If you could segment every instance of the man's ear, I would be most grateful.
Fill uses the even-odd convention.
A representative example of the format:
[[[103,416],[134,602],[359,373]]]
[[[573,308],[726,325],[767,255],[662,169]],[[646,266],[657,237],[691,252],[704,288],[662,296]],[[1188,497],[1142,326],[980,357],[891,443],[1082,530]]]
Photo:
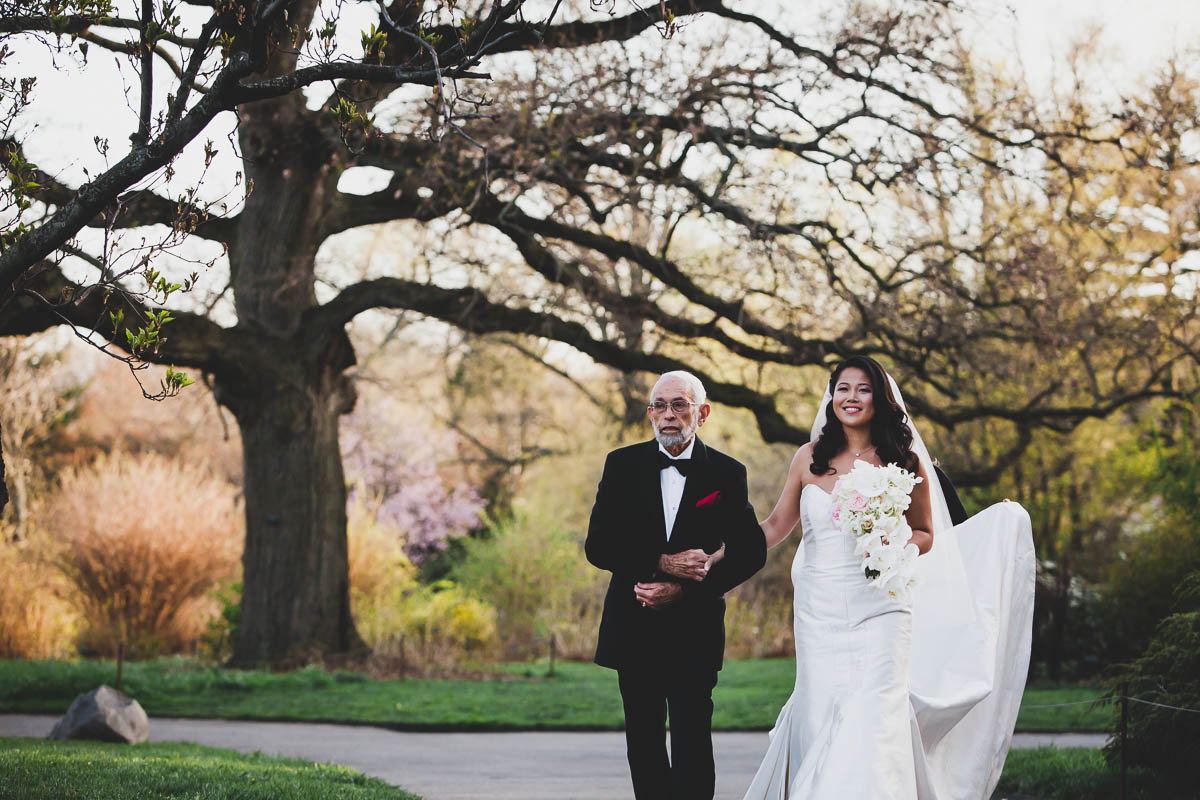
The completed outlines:
[[[698,412],[699,416],[697,426],[698,427],[702,426],[708,417],[708,416],[711,411],[711,406],[706,402],[699,406]]]

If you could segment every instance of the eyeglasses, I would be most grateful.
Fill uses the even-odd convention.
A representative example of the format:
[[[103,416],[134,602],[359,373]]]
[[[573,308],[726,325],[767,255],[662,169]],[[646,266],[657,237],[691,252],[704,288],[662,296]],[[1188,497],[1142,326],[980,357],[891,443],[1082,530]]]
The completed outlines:
[[[677,398],[668,403],[663,401],[657,401],[650,403],[647,407],[649,411],[658,414],[664,413],[669,408],[676,414],[682,414],[690,409],[691,406],[700,405],[698,403]]]

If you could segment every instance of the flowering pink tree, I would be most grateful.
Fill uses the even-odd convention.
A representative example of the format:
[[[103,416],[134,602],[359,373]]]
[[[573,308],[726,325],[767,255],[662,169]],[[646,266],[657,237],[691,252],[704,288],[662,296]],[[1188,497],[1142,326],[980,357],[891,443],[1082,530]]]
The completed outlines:
[[[377,503],[377,518],[403,532],[405,553],[415,563],[446,548],[450,540],[479,527],[486,503],[474,488],[445,467],[446,456],[458,453],[459,436],[451,431],[439,435],[389,422],[406,417],[393,403],[363,404],[343,421],[341,442],[347,476],[353,487],[350,498],[352,503],[357,493],[364,492]]]

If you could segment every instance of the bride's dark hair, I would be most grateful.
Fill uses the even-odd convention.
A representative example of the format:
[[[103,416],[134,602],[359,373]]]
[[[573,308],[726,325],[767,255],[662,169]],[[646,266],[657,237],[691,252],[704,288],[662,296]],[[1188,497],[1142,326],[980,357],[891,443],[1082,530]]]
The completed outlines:
[[[871,441],[880,460],[886,464],[897,464],[915,474],[918,470],[918,458],[911,448],[913,437],[906,415],[893,394],[884,369],[878,362],[868,356],[853,356],[838,364],[832,372],[828,387],[831,398],[841,373],[854,366],[866,372],[871,385],[874,411],[869,430]],[[811,470],[818,475],[834,472],[829,462],[848,445],[843,425],[834,412],[832,400],[825,408],[825,418],[821,433],[813,448]]]

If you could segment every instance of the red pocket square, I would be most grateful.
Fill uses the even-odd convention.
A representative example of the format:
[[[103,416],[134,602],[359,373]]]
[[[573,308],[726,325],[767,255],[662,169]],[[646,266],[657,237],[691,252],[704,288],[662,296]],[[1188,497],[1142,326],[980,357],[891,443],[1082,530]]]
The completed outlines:
[[[703,507],[718,502],[722,497],[721,491],[717,491],[699,500],[694,506],[698,508]]]

